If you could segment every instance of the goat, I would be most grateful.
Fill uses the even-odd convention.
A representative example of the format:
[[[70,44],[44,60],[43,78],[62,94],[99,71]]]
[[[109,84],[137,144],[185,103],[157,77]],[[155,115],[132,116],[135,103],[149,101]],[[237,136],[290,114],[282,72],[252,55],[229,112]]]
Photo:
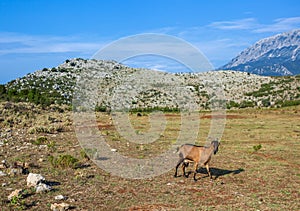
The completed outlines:
[[[218,152],[219,142],[220,141],[212,141],[210,145],[211,146],[198,146],[190,144],[185,144],[178,148],[179,156],[180,157],[178,162],[176,166],[176,169],[174,177],[177,177],[177,173],[178,167],[182,164],[183,173],[186,178],[187,176],[185,172],[185,168],[188,167],[188,166],[190,162],[194,162],[193,173],[194,171],[194,179],[196,182],[196,176],[198,165],[205,165],[208,173],[208,175],[212,180],[212,176],[210,172],[208,163],[210,162],[212,154],[216,154]]]

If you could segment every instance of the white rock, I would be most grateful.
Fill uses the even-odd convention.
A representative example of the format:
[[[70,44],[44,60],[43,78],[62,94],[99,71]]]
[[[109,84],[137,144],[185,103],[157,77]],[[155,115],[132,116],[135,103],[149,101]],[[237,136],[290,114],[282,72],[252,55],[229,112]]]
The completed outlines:
[[[61,195],[57,195],[56,197],[55,195],[55,200],[65,200],[67,198],[65,196]]]
[[[117,149],[111,149],[112,152],[117,152]]]
[[[50,207],[52,211],[61,211],[68,210],[70,207],[70,205],[66,203],[61,203],[59,204],[55,203],[50,205],[52,206]]]
[[[52,187],[48,185],[43,183],[39,183],[36,187],[36,193],[38,193],[47,192],[52,190]]]
[[[0,171],[0,176],[6,176],[7,174],[2,171]]]
[[[27,178],[27,186],[29,187],[33,187],[35,186],[42,181],[43,181],[46,179],[40,174],[29,173],[28,177]]]
[[[11,200],[15,197],[17,197],[21,196],[22,192],[22,189],[18,189],[14,190],[8,197],[9,202]]]

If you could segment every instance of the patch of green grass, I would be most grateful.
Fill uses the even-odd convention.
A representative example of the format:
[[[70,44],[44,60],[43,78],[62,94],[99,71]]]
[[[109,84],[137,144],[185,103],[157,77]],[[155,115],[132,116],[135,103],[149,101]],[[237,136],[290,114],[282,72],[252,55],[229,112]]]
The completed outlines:
[[[89,160],[89,157],[84,149],[81,149],[80,154],[81,159],[85,159]]]
[[[253,146],[254,151],[256,152],[262,148],[262,145],[261,144]]]
[[[32,144],[37,145],[41,145],[47,143],[48,141],[47,137],[43,136],[38,137],[35,141],[34,140]]]
[[[39,136],[37,139],[32,142],[32,144],[40,146],[38,145],[47,145],[48,149],[53,152],[56,151],[56,142],[54,141],[48,140],[48,138],[44,136]]]
[[[63,168],[61,169],[70,168],[76,168],[78,165],[78,159],[73,157],[72,155],[59,155],[58,157],[50,156],[49,155],[48,159],[53,167],[56,168]]]

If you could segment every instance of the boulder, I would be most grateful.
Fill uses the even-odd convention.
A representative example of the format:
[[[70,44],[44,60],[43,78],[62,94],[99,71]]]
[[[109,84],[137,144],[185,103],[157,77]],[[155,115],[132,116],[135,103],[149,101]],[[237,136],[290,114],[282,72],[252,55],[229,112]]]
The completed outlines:
[[[40,182],[45,181],[45,178],[40,174],[29,173],[28,177],[27,178],[27,186],[29,187],[33,187],[37,186]]]

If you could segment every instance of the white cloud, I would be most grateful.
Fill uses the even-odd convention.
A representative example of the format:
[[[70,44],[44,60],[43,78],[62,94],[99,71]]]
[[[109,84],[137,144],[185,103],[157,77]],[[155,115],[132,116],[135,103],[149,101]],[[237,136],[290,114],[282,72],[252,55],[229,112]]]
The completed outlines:
[[[291,17],[287,18],[283,18],[275,19],[272,23],[268,24],[264,24],[260,23],[254,18],[249,18],[230,21],[222,21],[214,22],[208,25],[208,27],[216,29],[225,30],[247,30],[250,32],[259,33],[278,32],[282,32],[291,30],[300,27],[300,17]]]
[[[103,42],[92,42],[86,41],[85,43],[86,38],[78,36],[40,36],[28,35],[13,33],[0,33],[0,54],[26,53],[58,53],[75,52],[79,52],[89,54],[91,54],[96,51],[103,46]]]
[[[243,19],[231,21],[222,21],[214,22],[208,25],[210,27],[218,29],[227,30],[238,30],[251,29],[257,27],[258,23],[257,23],[256,19],[252,18],[246,18],[248,19]]]
[[[298,28],[300,28],[300,17],[292,17],[288,18],[285,18],[275,19],[273,24],[265,25],[261,25],[258,28],[253,30],[253,31],[258,33],[273,32],[282,32],[292,30]]]

